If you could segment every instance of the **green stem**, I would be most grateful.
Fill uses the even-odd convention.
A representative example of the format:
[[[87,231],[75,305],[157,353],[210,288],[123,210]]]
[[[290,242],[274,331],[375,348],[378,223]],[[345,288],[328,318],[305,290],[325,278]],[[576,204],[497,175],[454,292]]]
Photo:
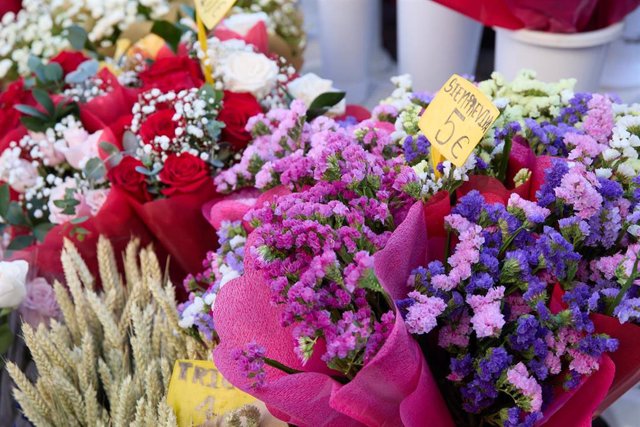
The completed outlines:
[[[522,225],[520,228],[519,228],[505,241],[500,250],[499,256],[503,256],[506,251],[511,244],[518,235],[518,234],[525,229]]]
[[[273,359],[272,359],[265,357],[264,360],[266,364],[272,367],[280,370],[288,374],[296,374],[304,372],[289,367]]]
[[[638,274],[638,266],[640,261],[640,257],[636,256],[636,260],[634,266],[630,275],[628,279],[623,286],[610,307],[609,306],[608,314],[612,316],[615,309],[620,303],[622,299],[631,287],[636,279]]]
[[[502,160],[498,177],[499,180],[504,183],[506,176],[508,167],[508,163],[511,149],[512,149],[512,136],[508,135],[505,140]]]

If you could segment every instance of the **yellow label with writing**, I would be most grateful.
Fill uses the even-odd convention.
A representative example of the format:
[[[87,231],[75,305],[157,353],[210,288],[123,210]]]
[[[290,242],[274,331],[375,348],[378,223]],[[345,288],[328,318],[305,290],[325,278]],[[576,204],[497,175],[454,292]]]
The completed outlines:
[[[203,22],[208,29],[212,29],[224,18],[236,1],[237,0],[195,0],[196,12],[201,18]]]
[[[499,116],[499,111],[487,97],[472,83],[458,75],[454,74],[444,85],[436,95],[419,120],[420,129],[431,143],[438,153],[458,167],[462,167],[474,149]]]
[[[168,392],[168,402],[176,414],[179,427],[199,426],[229,412],[240,408],[245,405],[255,402],[255,398],[234,387],[222,377],[213,362],[196,360],[177,360],[174,365]]]

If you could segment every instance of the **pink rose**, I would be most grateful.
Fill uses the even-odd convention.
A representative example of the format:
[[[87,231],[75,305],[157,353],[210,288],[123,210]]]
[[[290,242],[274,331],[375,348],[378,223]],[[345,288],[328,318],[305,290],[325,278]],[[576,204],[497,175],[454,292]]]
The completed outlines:
[[[99,141],[103,131],[99,131],[92,134],[87,133],[84,129],[71,129],[64,132],[63,136],[67,146],[64,150],[64,155],[68,163],[74,168],[79,170],[83,169],[89,159],[99,157]]]
[[[109,189],[99,189],[95,190],[88,190],[85,194],[85,201],[89,207],[92,215],[96,215],[100,210],[104,204],[107,198],[109,193]]]
[[[49,217],[49,221],[54,224],[61,224],[82,216],[87,216],[91,214],[91,208],[87,203],[84,196],[76,187],[75,181],[71,178],[67,178],[64,182],[51,190],[49,198],[48,207],[50,213]],[[74,189],[74,198],[80,203],[75,206],[75,214],[67,214],[63,213],[63,209],[55,205],[55,201],[64,199],[67,189]]]
[[[60,314],[60,310],[56,300],[53,288],[44,278],[40,277],[34,279],[26,284],[26,296],[19,308],[19,312],[23,320],[35,328],[41,323],[49,324],[49,320],[59,318]]]
[[[19,149],[7,149],[0,156],[0,180],[9,184],[12,190],[19,193],[24,193],[29,189],[35,186],[39,176],[37,168],[29,161],[19,157],[20,155]]]

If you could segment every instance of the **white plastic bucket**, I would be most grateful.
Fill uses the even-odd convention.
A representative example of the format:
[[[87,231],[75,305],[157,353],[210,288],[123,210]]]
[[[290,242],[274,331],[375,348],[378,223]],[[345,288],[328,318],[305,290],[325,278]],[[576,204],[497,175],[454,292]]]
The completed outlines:
[[[636,92],[640,91],[640,7],[625,18],[625,27],[622,37],[610,46],[605,63],[601,82],[603,91],[613,91],[620,94],[625,102],[629,102],[636,98],[624,99],[628,92]]]
[[[370,31],[375,25],[377,8],[371,6],[371,0],[318,0],[318,11],[323,77],[333,80],[335,88],[347,91],[348,102],[357,103],[363,102],[368,94],[370,62],[373,55],[375,37],[371,36]]]
[[[415,90],[428,91],[437,91],[452,74],[474,74],[481,39],[482,25],[461,14],[432,1],[424,0],[398,0],[397,40],[398,44],[398,65],[400,73],[408,73],[412,76]]]
[[[577,79],[576,91],[598,91],[608,46],[622,35],[624,24],[618,23],[606,28],[594,31],[568,34],[523,30],[512,31],[495,27],[496,35],[495,69],[511,79],[523,68],[535,70],[539,79],[547,81],[553,81],[573,77]]]

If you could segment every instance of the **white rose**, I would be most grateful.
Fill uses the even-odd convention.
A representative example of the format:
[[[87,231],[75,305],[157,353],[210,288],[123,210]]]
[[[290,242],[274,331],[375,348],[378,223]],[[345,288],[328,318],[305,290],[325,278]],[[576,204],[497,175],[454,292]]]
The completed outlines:
[[[7,262],[0,262],[0,308],[9,308],[18,307],[26,295],[26,280],[29,266],[27,262],[22,260]]]
[[[245,37],[249,31],[257,24],[264,21],[265,25],[269,22],[269,18],[267,14],[263,12],[258,12],[256,13],[242,13],[231,16],[223,21],[223,25],[230,30],[235,32]]]
[[[337,92],[338,90],[333,87],[333,82],[330,80],[322,78],[313,73],[308,73],[292,81],[288,85],[288,89],[290,93],[294,98],[302,100],[308,108],[315,99],[320,95],[327,92]],[[330,115],[338,116],[344,114],[346,109],[346,103],[344,99],[329,110]]]
[[[277,64],[264,55],[259,53],[242,51],[229,54],[222,62],[219,66],[226,89],[235,92],[251,92],[257,99],[262,99],[275,87],[279,70]]]

